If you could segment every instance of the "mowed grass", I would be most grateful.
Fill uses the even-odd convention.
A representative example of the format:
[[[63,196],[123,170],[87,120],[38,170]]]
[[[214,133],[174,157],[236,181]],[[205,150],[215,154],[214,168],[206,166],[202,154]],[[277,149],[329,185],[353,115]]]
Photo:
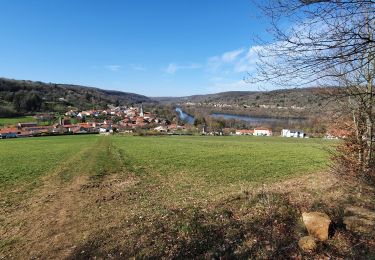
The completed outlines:
[[[22,117],[5,118],[0,118],[0,126],[13,125],[15,125],[19,123],[28,122],[34,122],[37,120],[34,117],[30,116],[20,116]]]

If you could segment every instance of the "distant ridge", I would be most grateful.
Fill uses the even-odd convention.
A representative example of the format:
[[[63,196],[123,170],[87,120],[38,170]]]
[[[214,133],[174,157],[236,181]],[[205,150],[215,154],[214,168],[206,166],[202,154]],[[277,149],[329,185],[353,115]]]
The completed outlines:
[[[305,105],[309,103],[321,102],[324,97],[324,93],[327,88],[317,87],[312,87],[308,88],[281,89],[269,91],[230,91],[211,94],[194,95],[179,97],[153,97],[152,99],[160,102],[181,103],[187,102],[200,103],[223,103],[237,105],[266,104],[274,104],[287,102],[296,105]]]

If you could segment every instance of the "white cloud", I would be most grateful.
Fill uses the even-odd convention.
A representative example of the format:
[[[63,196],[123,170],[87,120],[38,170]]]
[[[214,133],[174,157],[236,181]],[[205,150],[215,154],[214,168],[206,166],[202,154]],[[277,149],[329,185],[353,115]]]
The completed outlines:
[[[263,46],[258,46],[260,45],[256,46],[253,46],[249,48],[245,56],[241,57],[236,63],[234,66],[233,70],[238,73],[245,72],[253,71],[255,68],[256,64],[259,60],[258,53],[260,51],[265,47]]]
[[[222,54],[221,58],[223,62],[228,62],[226,63],[232,62],[241,54],[245,51],[244,50],[243,48],[235,50],[227,52],[226,52],[223,54]]]
[[[119,65],[108,65],[104,67],[107,68],[105,69],[112,71],[118,71],[123,67]]]
[[[166,69],[162,70],[169,74],[173,74],[177,72],[178,70],[193,69],[197,69],[202,67],[202,65],[196,63],[192,63],[187,65],[181,65],[174,63],[170,63]]]
[[[241,49],[237,49],[230,51],[229,51],[217,56],[215,56],[208,58],[207,65],[208,69],[212,72],[214,72],[220,68],[226,66],[227,66],[235,62],[241,55],[246,50],[243,48],[239,48]]]

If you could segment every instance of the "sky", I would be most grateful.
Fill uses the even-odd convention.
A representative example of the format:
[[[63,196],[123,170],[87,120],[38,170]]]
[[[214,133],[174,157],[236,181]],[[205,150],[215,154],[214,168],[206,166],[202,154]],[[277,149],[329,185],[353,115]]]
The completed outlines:
[[[267,24],[250,0],[21,0],[0,0],[0,77],[59,83],[76,84],[135,93],[151,96],[181,96],[239,90],[257,90],[243,81],[245,76],[254,69],[256,58],[254,50],[258,47],[254,39],[259,36],[267,39]]]

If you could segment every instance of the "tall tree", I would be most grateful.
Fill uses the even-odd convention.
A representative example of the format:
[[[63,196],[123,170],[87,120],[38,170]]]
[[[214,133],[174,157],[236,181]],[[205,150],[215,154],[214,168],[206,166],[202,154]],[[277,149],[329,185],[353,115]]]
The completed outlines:
[[[375,106],[374,102],[375,48],[374,32],[375,28],[375,0],[270,0],[268,1],[259,1],[259,6],[270,19],[270,29],[273,39],[268,42],[261,41],[261,46],[257,48],[259,57],[256,73],[249,74],[248,82],[269,82],[282,86],[297,86],[317,84],[340,87],[339,91],[333,91],[335,100],[342,102],[345,98],[344,108],[349,108],[355,132],[356,161],[359,174],[375,180],[374,137],[374,124]]]

